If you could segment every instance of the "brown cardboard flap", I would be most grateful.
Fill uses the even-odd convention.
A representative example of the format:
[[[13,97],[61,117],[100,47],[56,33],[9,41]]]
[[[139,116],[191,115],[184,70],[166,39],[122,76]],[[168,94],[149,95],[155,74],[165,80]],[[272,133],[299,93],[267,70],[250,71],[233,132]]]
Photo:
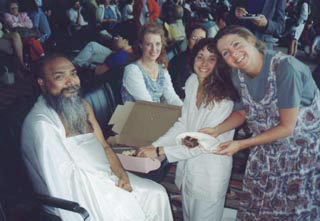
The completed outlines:
[[[172,105],[161,104],[157,103],[142,101],[134,102],[128,102],[121,106],[119,104],[108,124],[114,124],[113,128],[114,132],[119,133],[119,138],[118,142],[121,144],[137,146],[142,146],[150,144],[157,139],[167,131],[175,122],[181,114],[181,107]]]

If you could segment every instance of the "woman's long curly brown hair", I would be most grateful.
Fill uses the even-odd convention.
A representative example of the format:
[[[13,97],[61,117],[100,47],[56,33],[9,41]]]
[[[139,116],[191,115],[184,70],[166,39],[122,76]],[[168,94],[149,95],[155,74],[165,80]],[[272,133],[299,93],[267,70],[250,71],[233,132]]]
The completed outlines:
[[[200,40],[194,47],[192,50],[191,59],[191,67],[194,72],[194,67],[195,59],[199,51],[205,48],[210,52],[215,54],[217,59],[216,64],[212,73],[204,80],[203,85],[203,95],[202,93],[203,103],[207,106],[211,104],[213,106],[215,101],[218,102],[224,99],[227,99],[235,101],[239,100],[239,96],[232,82],[231,77],[231,68],[226,64],[224,60],[219,53],[216,47],[216,41],[212,38],[206,38]]]

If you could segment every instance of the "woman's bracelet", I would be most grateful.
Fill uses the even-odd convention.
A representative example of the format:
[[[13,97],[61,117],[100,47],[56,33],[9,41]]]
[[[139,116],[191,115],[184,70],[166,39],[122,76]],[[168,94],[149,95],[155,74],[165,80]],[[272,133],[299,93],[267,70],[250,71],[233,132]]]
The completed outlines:
[[[159,150],[160,152],[159,148],[161,147],[156,147],[156,153],[159,158],[160,155],[160,153]]]

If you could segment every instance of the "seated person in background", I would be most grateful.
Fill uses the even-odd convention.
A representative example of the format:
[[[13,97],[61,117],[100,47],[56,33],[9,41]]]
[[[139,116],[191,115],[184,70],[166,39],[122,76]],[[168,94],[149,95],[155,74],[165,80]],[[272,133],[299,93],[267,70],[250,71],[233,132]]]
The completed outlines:
[[[199,21],[202,26],[206,28],[208,34],[207,37],[214,37],[218,30],[217,31],[217,26],[215,22],[214,23],[213,18],[210,12],[207,8],[199,8],[197,11],[199,17]]]
[[[106,31],[111,31],[121,20],[121,14],[116,4],[111,5],[111,0],[100,0],[100,4],[96,11],[96,19],[100,24],[104,28],[108,30]]]
[[[95,74],[99,75],[104,73],[115,67],[127,64],[128,63],[133,60],[133,51],[131,46],[128,42],[128,40],[121,37],[115,37],[113,45],[114,51],[107,57],[103,63],[104,64],[97,65],[95,69]]]
[[[164,23],[164,27],[165,27],[168,34],[168,42],[171,43],[184,40],[186,36],[185,31],[185,27],[182,20],[184,10],[182,6],[176,4],[175,9],[173,16],[173,20],[167,23],[167,22]]]
[[[113,41],[113,52],[108,48],[98,43],[94,42],[90,42],[86,45],[74,59],[73,62],[81,67],[88,67],[95,70],[94,71],[95,74],[102,74],[106,72],[112,68],[129,63],[133,55],[132,48],[129,44],[127,40],[121,37],[115,37]]]
[[[67,12],[68,17],[71,23],[71,25],[74,30],[78,30],[84,27],[88,26],[88,23],[84,18],[81,11],[82,11],[82,8],[79,0],[74,0],[71,2],[73,2],[72,6]]]
[[[90,105],[79,96],[80,82],[75,68],[69,59],[58,55],[54,55],[44,59],[40,67],[38,82],[42,90],[42,94],[25,120],[22,129],[22,150],[24,159],[37,192],[77,202],[89,211],[91,221],[103,221],[112,220],[116,221],[133,220],[148,220],[171,221],[172,217],[167,193],[162,186],[152,181],[143,179],[126,172],[122,167],[116,155],[107,143],[95,118],[94,113]],[[55,211],[62,219],[67,221],[78,220],[76,216],[63,210]]]
[[[168,69],[171,76],[174,88],[177,93],[181,99],[184,99],[185,95],[184,89],[185,83],[188,78],[192,72],[189,64],[189,60],[191,55],[191,51],[194,46],[200,39],[205,38],[206,38],[207,32],[205,28],[199,24],[194,24],[189,26],[188,26],[186,31],[187,43],[187,50],[177,55],[170,60]]]
[[[95,31],[93,27],[89,25],[87,21],[84,18],[82,12],[82,7],[79,0],[72,0],[73,3],[71,8],[67,11],[67,15],[69,19],[71,26],[72,37],[71,42],[71,47],[74,49],[78,49],[84,47],[89,41],[93,40],[95,35]]]
[[[124,21],[133,19],[133,2],[135,1],[131,0],[126,0],[125,4],[122,10],[122,20]]]
[[[154,158],[158,155],[166,155],[169,162],[178,162],[176,173],[175,183],[182,192],[182,199],[183,215],[184,221],[220,221],[223,215],[224,203],[232,167],[232,157],[216,155],[205,151],[198,146],[189,148],[183,145],[176,145],[176,137],[180,134],[186,132],[196,132],[210,125],[217,125],[221,123],[232,113],[233,105],[233,100],[236,100],[237,94],[232,84],[231,77],[231,70],[227,66],[216,50],[214,44],[214,40],[212,39],[203,39],[194,47],[190,61],[194,74],[191,75],[186,83],[186,97],[183,104],[181,117],[178,120],[165,134],[150,145],[139,149],[138,156]],[[233,139],[234,129],[222,134],[217,138],[221,141],[228,141]]]
[[[182,105],[182,102],[174,90],[169,73],[166,68],[166,54],[165,47],[166,45],[163,28],[159,25],[153,24],[147,24],[141,27],[139,35],[139,51],[140,55],[138,60],[126,66],[124,71],[123,82],[121,90],[121,94],[123,102],[130,101],[141,100],[160,103],[165,103],[175,105]]]
[[[135,21],[142,26],[143,25],[148,23],[152,23],[157,19],[159,18],[160,14],[160,7],[156,0],[135,0],[133,6],[133,16]]]
[[[44,51],[42,46],[37,36],[36,37],[35,29],[31,29],[33,28],[33,24],[31,20],[25,12],[19,12],[19,6],[17,1],[16,0],[12,0],[8,2],[8,8],[9,12],[4,14],[4,19],[5,23],[9,29],[11,31],[15,31],[19,32],[20,35],[24,44],[30,52],[31,60],[34,61],[38,59],[43,56],[44,56]]]
[[[43,10],[42,8],[43,6],[43,1],[41,0],[24,0],[24,6],[25,4],[24,10],[26,10],[34,26],[34,27],[38,28],[41,33],[41,35],[39,39],[41,43],[44,43],[51,35],[51,30],[49,22],[47,16]],[[46,11],[50,16],[51,12],[49,9],[48,11]]]
[[[14,52],[17,57],[20,65],[22,69],[25,69],[26,67],[23,56],[23,46],[21,38],[19,34],[19,33],[16,32],[4,33],[2,29],[2,24],[0,21],[0,51],[2,51],[6,53],[12,55]]]

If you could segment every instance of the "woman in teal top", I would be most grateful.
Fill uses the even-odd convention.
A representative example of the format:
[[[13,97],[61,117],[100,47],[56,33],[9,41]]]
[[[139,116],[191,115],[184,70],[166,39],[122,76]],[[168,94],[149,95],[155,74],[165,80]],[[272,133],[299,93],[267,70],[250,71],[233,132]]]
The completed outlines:
[[[228,64],[234,69],[233,82],[241,97],[241,102],[237,104],[231,116],[217,127],[204,129],[203,131],[215,136],[241,125],[246,120],[253,134],[250,138],[222,143],[216,154],[232,155],[245,148],[251,148],[243,184],[243,191],[238,212],[238,220],[320,220],[320,209],[319,205],[320,193],[320,138],[320,93],[313,79],[309,68],[293,57],[277,52],[264,50],[262,43],[256,39],[254,35],[245,28],[238,26],[229,26],[217,33],[216,39],[218,50]]]

